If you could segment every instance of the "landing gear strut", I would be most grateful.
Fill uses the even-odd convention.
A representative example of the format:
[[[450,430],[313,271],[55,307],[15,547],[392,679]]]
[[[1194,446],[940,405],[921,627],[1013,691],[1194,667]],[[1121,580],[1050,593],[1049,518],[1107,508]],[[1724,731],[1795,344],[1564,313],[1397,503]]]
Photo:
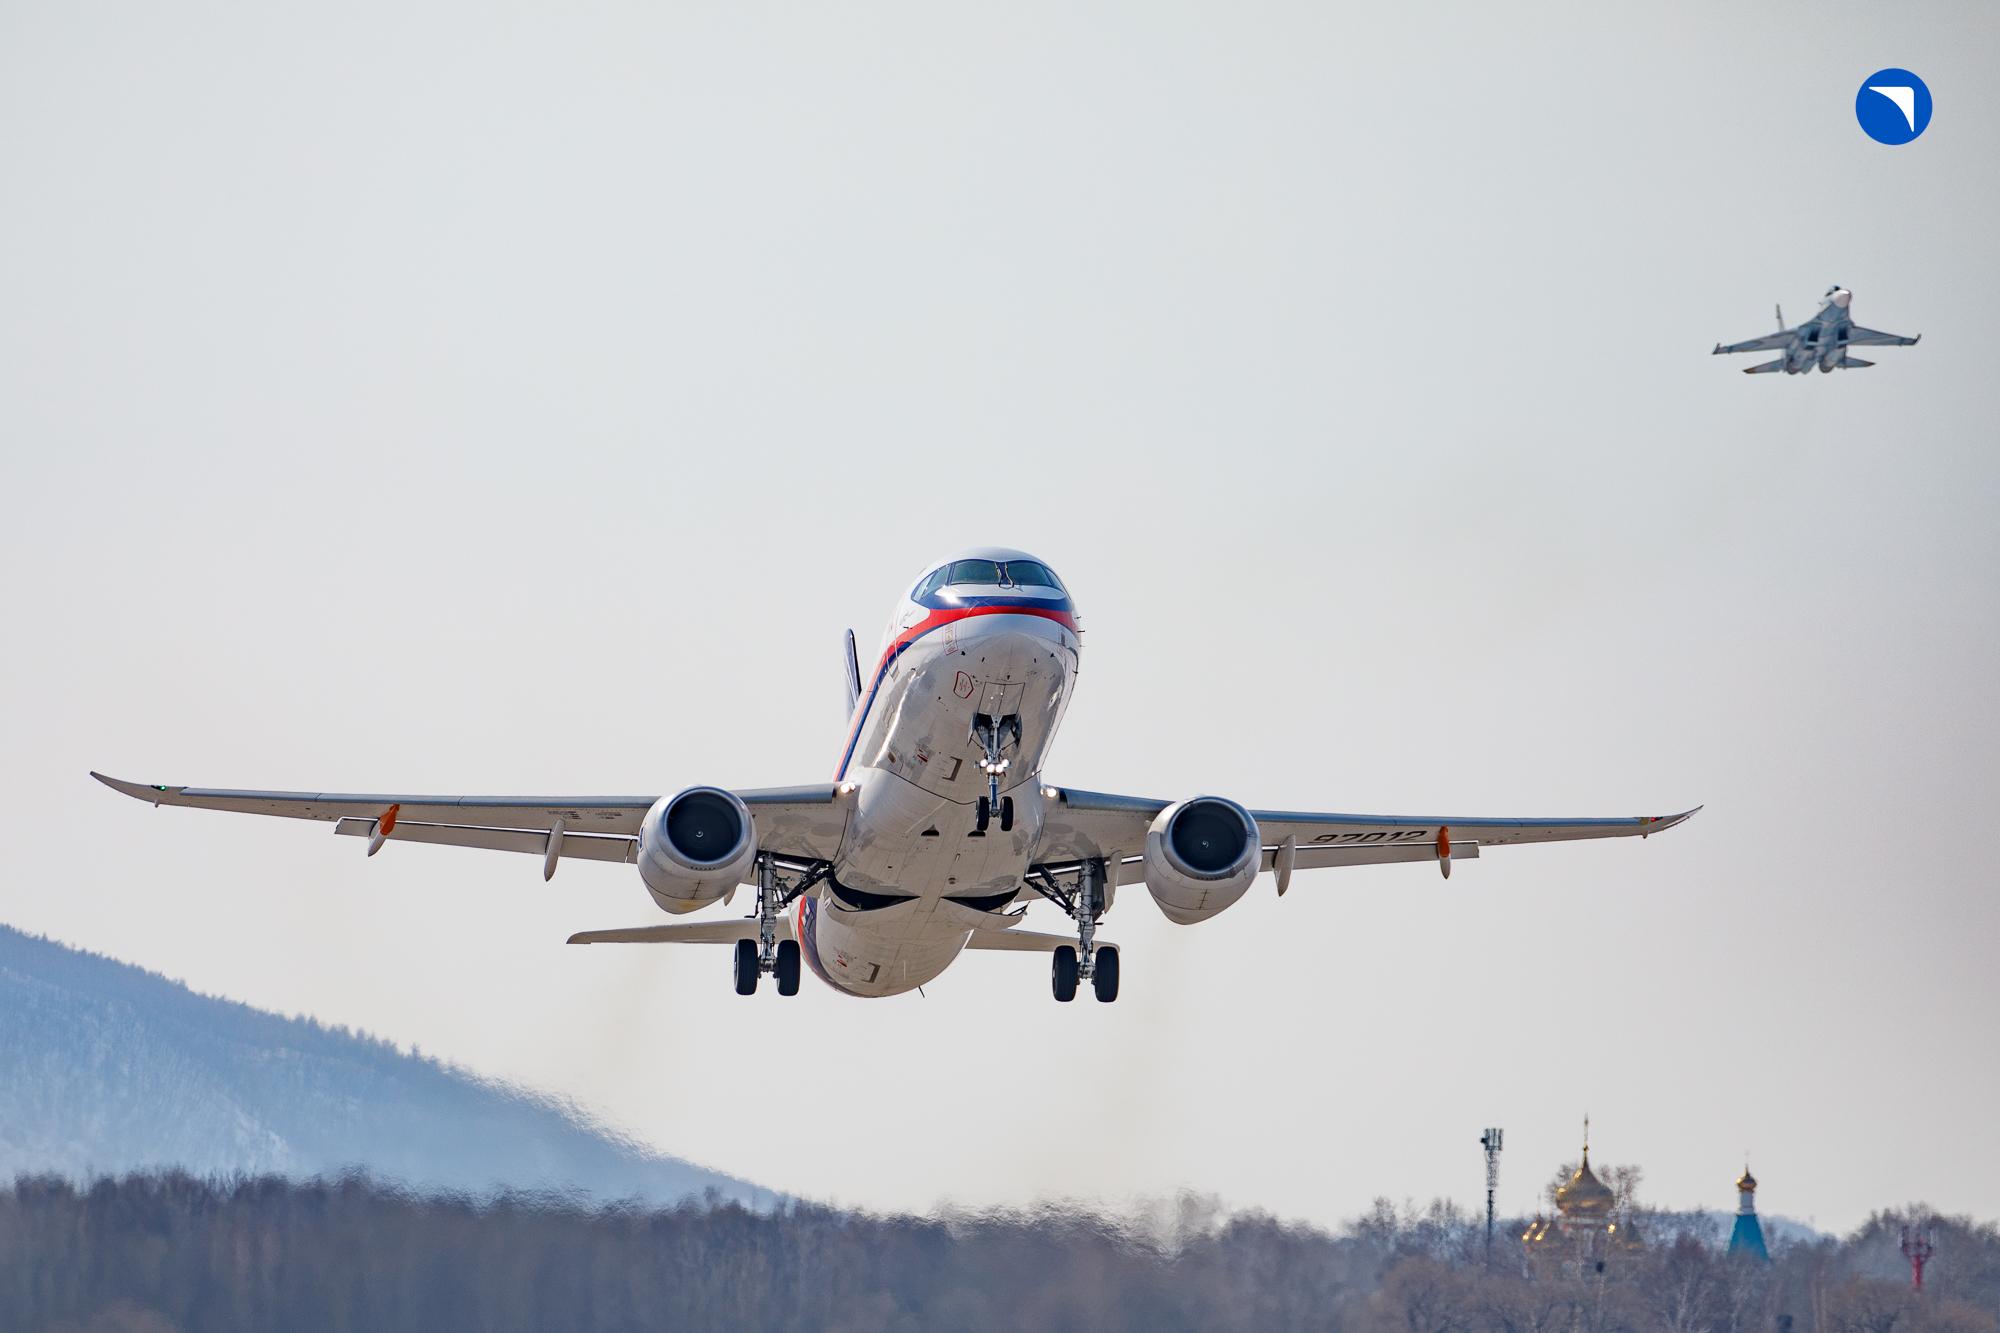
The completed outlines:
[[[826,877],[831,865],[820,861],[803,869],[780,868],[770,854],[760,854],[757,859],[757,940],[739,939],[734,948],[734,980],[737,994],[754,995],[761,975],[774,975],[780,996],[794,996],[799,991],[802,959],[798,941],[777,938],[777,923],[787,906]]]
[[[983,836],[994,813],[999,813],[1001,832],[1011,832],[1013,825],[1013,801],[1011,797],[1001,798],[1000,782],[1011,764],[1003,753],[1010,742],[1018,748],[1021,738],[1021,725],[1018,713],[997,718],[984,714],[976,714],[972,724],[972,735],[983,751],[978,767],[988,776],[988,794],[979,800],[976,810],[975,834]]]
[[[1117,998],[1119,987],[1119,952],[1115,945],[1095,945],[1096,924],[1106,905],[1104,860],[1095,858],[1076,863],[1074,890],[1064,890],[1047,867],[1033,867],[1027,878],[1028,886],[1063,909],[1077,923],[1077,946],[1059,945],[1052,955],[1052,991],[1057,1002],[1073,1001],[1080,981],[1088,981],[1098,1002],[1109,1003]]]

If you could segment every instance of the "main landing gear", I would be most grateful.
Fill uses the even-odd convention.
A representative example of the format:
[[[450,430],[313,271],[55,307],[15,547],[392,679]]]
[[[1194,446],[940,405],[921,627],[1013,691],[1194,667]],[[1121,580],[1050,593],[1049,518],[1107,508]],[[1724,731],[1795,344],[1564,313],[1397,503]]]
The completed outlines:
[[[762,975],[773,974],[780,996],[796,996],[800,986],[802,957],[798,940],[777,938],[777,922],[787,906],[827,876],[830,866],[823,862],[797,872],[782,872],[769,854],[758,855],[757,911],[758,937],[755,941],[746,938],[735,941],[733,958],[735,991],[740,995],[754,995]]]
[[[1011,762],[1003,755],[1010,741],[1018,749],[1021,738],[1021,723],[1018,713],[997,718],[984,714],[976,714],[972,724],[972,737],[981,747],[980,769],[988,776],[989,792],[979,799],[976,807],[974,836],[984,836],[994,815],[998,814],[1001,832],[1011,832],[1014,821],[1013,797],[1000,797],[999,785]]]
[[[1070,873],[1072,868],[1032,867],[1027,877],[1028,886],[1061,908],[1077,923],[1078,944],[1058,946],[1052,953],[1052,992],[1057,1002],[1073,1002],[1081,982],[1088,981],[1098,1002],[1115,1002],[1119,992],[1120,960],[1116,945],[1095,945],[1095,926],[1106,905],[1104,861],[1092,858],[1074,865],[1075,887],[1060,885],[1055,875]]]

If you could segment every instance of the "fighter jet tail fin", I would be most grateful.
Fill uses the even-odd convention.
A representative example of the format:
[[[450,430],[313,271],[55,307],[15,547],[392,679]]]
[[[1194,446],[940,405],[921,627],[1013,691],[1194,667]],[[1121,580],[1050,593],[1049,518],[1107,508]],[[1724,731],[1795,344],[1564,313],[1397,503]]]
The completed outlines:
[[[1873,366],[1874,362],[1847,355],[1838,363],[1838,367],[1843,369],[1850,368],[1865,368]]]
[[[1776,318],[1778,330],[1781,332],[1787,331],[1785,323],[1783,319],[1781,304],[1774,304],[1774,311]]]
[[[1785,360],[1781,359],[1745,368],[1743,373],[1753,375],[1757,374],[1774,373],[1783,371],[1785,367]]]

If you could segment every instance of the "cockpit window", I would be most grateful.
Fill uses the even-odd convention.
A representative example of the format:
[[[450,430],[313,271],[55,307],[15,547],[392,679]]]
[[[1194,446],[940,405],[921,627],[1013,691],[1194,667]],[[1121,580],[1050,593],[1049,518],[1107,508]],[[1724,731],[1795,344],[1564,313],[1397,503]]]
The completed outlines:
[[[1046,590],[1067,595],[1063,585],[1047,566],[1032,560],[999,561],[987,560],[959,560],[934,570],[919,583],[911,595],[913,600],[922,601],[952,586],[999,587]]]
[[[1060,592],[1063,588],[1059,581],[1047,567],[1035,561],[1020,560],[1006,562],[1005,573],[1012,584],[1022,587],[1048,588]]]
[[[989,560],[962,560],[953,562],[949,569],[949,584],[999,585],[1004,582],[999,564]]]

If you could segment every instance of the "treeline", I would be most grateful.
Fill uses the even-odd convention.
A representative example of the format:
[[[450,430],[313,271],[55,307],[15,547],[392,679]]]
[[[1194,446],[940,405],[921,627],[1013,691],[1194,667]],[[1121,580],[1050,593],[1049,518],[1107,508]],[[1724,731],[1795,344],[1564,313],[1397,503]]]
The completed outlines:
[[[1617,1330],[1790,1330],[1794,1333],[1996,1333],[2000,1325],[2000,1235],[1992,1226],[1942,1219],[1927,1293],[1913,1297],[1896,1246],[1900,1218],[1883,1213],[1848,1239],[1778,1244],[1771,1265],[1731,1260],[1689,1227],[1655,1214],[1656,1238],[1643,1250],[1605,1264],[1527,1274],[1519,1243],[1502,1241],[1489,1261],[1480,1227],[1446,1204],[1413,1214],[1382,1205],[1336,1235],[1255,1215],[1224,1217],[1189,1206],[1165,1222],[1124,1223],[1066,1210],[930,1218],[878,1217],[804,1205],[764,1214],[719,1200],[667,1209],[587,1207],[551,1196],[419,1197],[367,1181],[208,1180],[164,1173],[100,1180],[82,1188],[57,1178],[22,1178],[0,1197],[0,1329],[100,1333],[393,1333],[398,1330],[622,1330],[1351,1329],[1369,1333],[1613,1333]]]

